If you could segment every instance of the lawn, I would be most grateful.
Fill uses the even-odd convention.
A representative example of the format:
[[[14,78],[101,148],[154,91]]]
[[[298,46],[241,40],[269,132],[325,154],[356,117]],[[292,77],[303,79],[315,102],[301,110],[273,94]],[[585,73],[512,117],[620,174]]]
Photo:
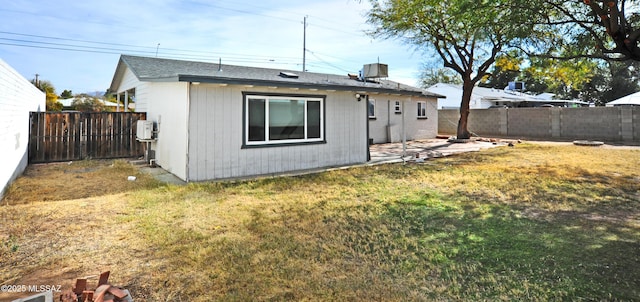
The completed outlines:
[[[526,143],[428,161],[420,164],[394,164],[355,168],[302,176],[219,183],[192,183],[185,186],[162,185],[123,161],[95,161],[33,166],[11,187],[0,208],[0,282],[4,284],[59,284],[68,289],[76,278],[110,270],[112,283],[129,289],[135,301],[262,301],[266,300],[359,301],[457,301],[640,300],[640,149],[600,148]],[[15,296],[0,292],[0,301]],[[135,182],[126,181],[129,175],[138,176]]]

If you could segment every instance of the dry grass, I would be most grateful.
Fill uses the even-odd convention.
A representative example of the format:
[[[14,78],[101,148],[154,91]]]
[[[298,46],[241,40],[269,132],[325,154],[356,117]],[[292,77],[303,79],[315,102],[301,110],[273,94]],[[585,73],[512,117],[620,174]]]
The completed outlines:
[[[421,165],[387,165],[336,171],[299,177],[267,179],[232,183],[199,183],[180,187],[160,185],[141,173],[138,182],[126,182],[126,176],[138,172],[124,163],[83,162],[82,174],[113,181],[114,186],[100,187],[100,193],[82,178],[64,178],[64,185],[74,189],[57,194],[55,178],[44,175],[66,174],[64,165],[32,166],[7,194],[8,205],[0,207],[0,279],[3,284],[69,284],[77,277],[111,269],[114,283],[131,289],[136,301],[356,300],[411,301],[438,300],[631,300],[640,296],[640,240],[639,151],[561,146],[519,145],[515,148],[500,148],[427,162]],[[37,187],[37,176],[45,176],[49,184]]]
[[[87,160],[70,162],[30,165],[19,179],[12,184],[2,202],[5,205],[11,205],[44,201],[55,201],[102,196],[122,192],[157,186],[158,184],[154,179],[140,172],[124,160]],[[127,176],[135,176],[139,178],[136,182],[127,181]]]

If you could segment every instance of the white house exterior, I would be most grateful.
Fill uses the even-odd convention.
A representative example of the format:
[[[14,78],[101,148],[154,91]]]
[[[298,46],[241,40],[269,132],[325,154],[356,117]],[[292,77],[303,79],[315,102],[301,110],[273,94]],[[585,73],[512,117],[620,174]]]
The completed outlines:
[[[156,139],[151,146],[157,164],[185,181],[200,181],[272,174],[362,163],[368,160],[368,99],[377,98],[413,102],[434,96],[421,89],[389,81],[365,82],[345,76],[215,64],[211,63],[128,56],[120,57],[110,89],[122,100],[135,99],[137,112],[147,112],[147,119],[155,123]],[[437,117],[429,111],[429,123],[433,123],[433,134],[437,128]],[[426,134],[415,130],[416,136]]]
[[[434,138],[437,134],[438,115],[437,110],[437,98],[434,96],[425,96],[421,97],[411,96],[385,95],[370,95],[368,100],[369,104],[369,136],[373,143],[401,142],[405,137],[408,140],[414,140]]]
[[[475,86],[473,90],[470,102],[470,109],[485,109],[493,107],[538,107],[543,105],[547,106],[572,107],[586,106],[588,103],[577,100],[552,100],[554,94],[548,93],[544,93],[537,95],[532,95],[514,90],[479,87]],[[445,96],[447,98],[438,99],[438,109],[459,109],[462,97],[462,85],[443,83],[438,83],[428,88],[427,91]]]
[[[29,121],[29,112],[34,111],[46,111],[46,101],[45,94],[38,89],[9,65],[0,59],[0,143],[0,158],[2,158],[2,165],[0,165],[0,199],[8,185],[18,176],[23,172],[28,163]]]
[[[606,105],[607,107],[620,106],[640,106],[640,92],[635,92],[637,93],[634,93],[607,103]]]

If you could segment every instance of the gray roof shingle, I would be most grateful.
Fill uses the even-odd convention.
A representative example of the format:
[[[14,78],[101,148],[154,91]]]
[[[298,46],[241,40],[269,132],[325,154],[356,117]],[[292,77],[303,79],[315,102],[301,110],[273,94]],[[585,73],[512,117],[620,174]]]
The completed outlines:
[[[339,75],[288,70],[229,65],[221,65],[214,63],[122,55],[110,88],[115,91],[124,72],[124,66],[128,67],[140,81],[181,81],[211,83],[265,86],[294,87],[300,88],[373,92],[417,96],[444,97],[419,88],[387,80],[379,79],[365,82],[353,79],[346,75]],[[283,75],[282,72],[292,74],[289,76]]]

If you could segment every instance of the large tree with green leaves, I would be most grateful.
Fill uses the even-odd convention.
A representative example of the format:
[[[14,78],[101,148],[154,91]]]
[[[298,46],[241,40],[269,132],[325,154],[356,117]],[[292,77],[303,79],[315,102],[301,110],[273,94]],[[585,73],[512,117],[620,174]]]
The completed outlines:
[[[536,2],[527,0],[453,0],[449,1],[435,0],[371,0],[372,8],[367,14],[368,22],[376,28],[370,33],[376,37],[400,39],[421,49],[434,52],[442,59],[444,66],[453,70],[461,77],[463,89],[457,133],[457,138],[462,139],[470,138],[471,134],[467,127],[470,100],[474,86],[485,76],[495,60],[497,55],[507,48],[511,42],[529,35],[533,29],[531,19],[541,15],[538,9],[533,8]]]
[[[640,61],[640,0],[574,0],[570,1],[558,0],[539,0],[537,5],[544,7],[544,18],[537,20],[536,29],[544,35],[530,35],[528,39],[523,40],[518,46],[529,55],[542,57],[563,59],[572,58],[594,58],[619,61],[631,60]]]

